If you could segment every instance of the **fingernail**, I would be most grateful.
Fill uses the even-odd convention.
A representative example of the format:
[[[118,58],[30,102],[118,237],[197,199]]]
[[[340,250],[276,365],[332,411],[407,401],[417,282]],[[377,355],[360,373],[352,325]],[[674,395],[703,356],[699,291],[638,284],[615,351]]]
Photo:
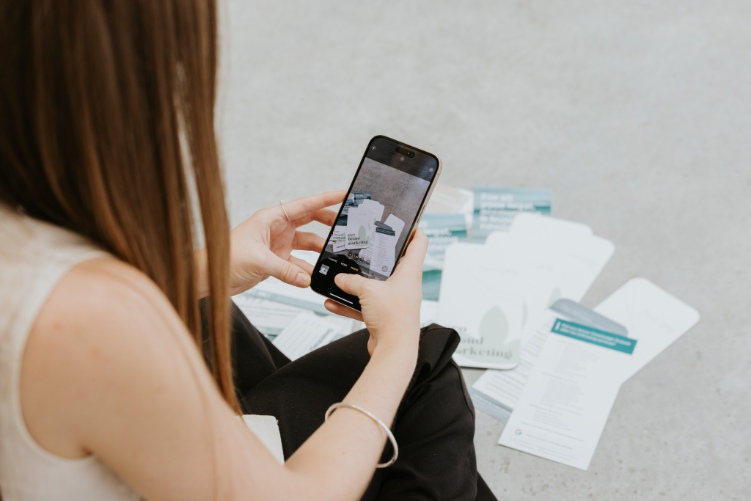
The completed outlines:
[[[309,285],[310,279],[308,275],[304,273],[298,273],[297,278],[296,276],[295,284],[300,287],[305,287]]]

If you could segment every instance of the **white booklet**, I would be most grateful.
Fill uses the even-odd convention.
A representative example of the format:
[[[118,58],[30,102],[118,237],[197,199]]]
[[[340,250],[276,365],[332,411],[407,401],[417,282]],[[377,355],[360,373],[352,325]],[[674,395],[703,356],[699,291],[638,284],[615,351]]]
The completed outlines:
[[[614,246],[610,241],[591,235],[591,230],[584,225],[542,216],[518,215],[508,232],[490,233],[485,245],[460,243],[447,248],[439,298],[439,322],[457,329],[462,337],[462,341],[456,352],[455,361],[465,367],[511,369],[519,363],[522,349],[521,334],[527,323],[533,321],[550,305],[560,298],[581,299],[613,254]]]

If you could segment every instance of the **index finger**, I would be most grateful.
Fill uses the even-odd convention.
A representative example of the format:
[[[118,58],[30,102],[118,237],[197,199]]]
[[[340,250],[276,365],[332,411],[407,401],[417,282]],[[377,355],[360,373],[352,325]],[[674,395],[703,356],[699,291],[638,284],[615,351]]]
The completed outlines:
[[[346,196],[346,190],[339,190],[326,192],[319,194],[301,198],[283,203],[288,216],[291,221],[305,217],[321,209],[343,202]]]

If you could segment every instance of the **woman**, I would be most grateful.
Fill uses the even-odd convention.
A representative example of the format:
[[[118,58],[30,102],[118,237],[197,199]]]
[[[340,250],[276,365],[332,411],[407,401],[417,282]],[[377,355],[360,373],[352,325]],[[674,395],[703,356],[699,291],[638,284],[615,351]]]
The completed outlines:
[[[312,220],[331,225],[335,214],[325,207],[341,202],[344,192],[327,193],[295,201],[259,212],[229,234],[214,130],[217,54],[217,6],[208,1],[1,0],[0,11],[0,313],[0,491],[5,499],[358,499],[473,499],[491,495],[477,475],[472,444],[473,414],[457,368],[449,359],[457,340],[453,331],[435,327],[421,338],[419,328],[420,270],[426,247],[426,236],[417,232],[393,277],[384,283],[353,276],[338,277],[338,286],[359,296],[367,329],[291,364],[230,306],[229,296],[249,288],[271,275],[301,288],[310,284],[310,266],[290,256],[291,249],[321,250],[322,238],[296,230]],[[244,411],[278,417],[287,462],[280,464],[241,420],[240,394]],[[378,461],[386,461],[396,452],[385,446],[392,423],[401,452],[393,466],[375,471]],[[194,213],[195,206],[207,248],[194,252]],[[360,318],[358,313],[329,302],[331,312]],[[325,420],[325,410],[340,401],[344,403]]]

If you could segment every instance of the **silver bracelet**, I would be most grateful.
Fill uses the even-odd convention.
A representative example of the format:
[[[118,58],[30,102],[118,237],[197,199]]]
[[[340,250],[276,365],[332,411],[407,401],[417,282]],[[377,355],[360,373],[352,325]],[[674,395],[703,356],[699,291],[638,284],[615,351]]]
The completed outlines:
[[[325,414],[325,421],[327,421],[334,410],[341,407],[345,407],[354,409],[364,414],[377,423],[385,431],[394,451],[393,456],[387,463],[378,463],[377,468],[385,468],[395,463],[398,456],[398,446],[394,436],[389,427],[384,422],[371,412],[355,404],[340,402],[332,405],[328,408]]]

